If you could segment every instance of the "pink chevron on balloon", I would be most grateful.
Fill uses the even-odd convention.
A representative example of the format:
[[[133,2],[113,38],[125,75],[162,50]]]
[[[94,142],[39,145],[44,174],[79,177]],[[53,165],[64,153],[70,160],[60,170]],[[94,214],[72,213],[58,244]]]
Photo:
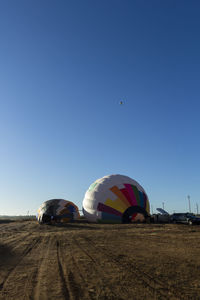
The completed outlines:
[[[122,188],[124,189],[120,189],[120,190],[126,198],[130,204],[131,206],[132,204],[132,202],[131,197],[130,197],[128,192],[126,188]]]
[[[124,186],[125,186],[127,190],[131,201],[131,205],[133,206],[137,206],[138,204],[134,193],[132,188],[130,184],[124,184]]]

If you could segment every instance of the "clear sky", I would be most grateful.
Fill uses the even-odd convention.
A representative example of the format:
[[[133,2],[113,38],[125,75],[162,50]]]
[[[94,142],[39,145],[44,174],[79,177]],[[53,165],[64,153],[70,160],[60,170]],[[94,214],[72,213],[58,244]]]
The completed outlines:
[[[163,1],[157,0],[53,0],[0,0],[0,214],[35,214],[38,207],[43,201],[54,198],[62,198],[73,201],[81,208],[84,195],[90,184],[97,179],[107,174],[123,174],[135,179],[144,187],[154,208],[161,207],[163,201],[168,211],[188,211],[187,195],[191,197],[192,210],[195,211],[196,202],[200,205],[200,20],[200,1],[172,0]],[[119,101],[124,101],[124,105],[119,105]]]

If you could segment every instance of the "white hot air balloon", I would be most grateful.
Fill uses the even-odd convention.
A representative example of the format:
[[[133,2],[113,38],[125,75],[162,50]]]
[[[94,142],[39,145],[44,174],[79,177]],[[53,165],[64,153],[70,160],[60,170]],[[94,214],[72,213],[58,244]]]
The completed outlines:
[[[136,221],[142,221],[149,216],[149,201],[147,196],[143,188],[134,180],[127,176],[121,175],[108,175],[95,181],[89,188],[86,193],[83,202],[83,212],[88,221],[92,222],[109,223],[128,223]]]

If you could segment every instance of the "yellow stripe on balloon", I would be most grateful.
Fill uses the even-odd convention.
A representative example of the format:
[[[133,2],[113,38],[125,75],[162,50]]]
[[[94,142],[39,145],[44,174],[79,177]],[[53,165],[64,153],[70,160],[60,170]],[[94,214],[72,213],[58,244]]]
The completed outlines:
[[[150,213],[150,209],[149,202],[147,199],[146,204],[146,210],[149,214]]]
[[[128,207],[120,198],[115,199],[117,200],[112,200],[108,198],[104,204],[117,210],[123,213]]]

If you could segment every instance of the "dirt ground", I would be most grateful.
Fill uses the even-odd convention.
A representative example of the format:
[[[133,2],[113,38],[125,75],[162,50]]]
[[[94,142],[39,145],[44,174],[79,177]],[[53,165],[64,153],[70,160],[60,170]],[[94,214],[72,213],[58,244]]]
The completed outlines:
[[[0,300],[13,299],[17,300],[30,299],[34,300],[59,299],[132,299],[200,299],[200,226],[194,226],[167,224],[166,225],[138,224],[105,225],[99,224],[75,223],[60,227],[45,225],[39,225],[36,221],[17,222],[0,223]]]

